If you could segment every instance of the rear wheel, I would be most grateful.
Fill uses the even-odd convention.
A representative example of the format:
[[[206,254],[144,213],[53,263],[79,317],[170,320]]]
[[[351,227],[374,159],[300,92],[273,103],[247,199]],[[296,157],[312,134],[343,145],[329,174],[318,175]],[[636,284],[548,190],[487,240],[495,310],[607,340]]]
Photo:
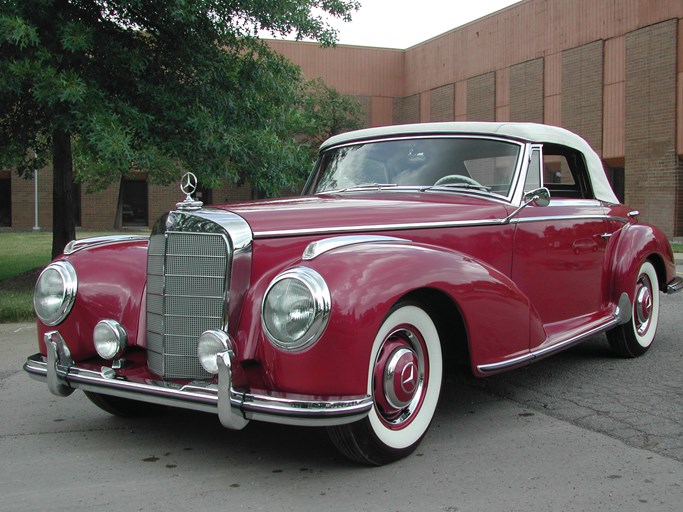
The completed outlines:
[[[125,417],[130,417],[151,416],[157,414],[163,410],[163,406],[161,405],[143,402],[94,392],[84,391],[87,398],[98,407],[108,413],[116,416]]]
[[[641,266],[636,280],[631,321],[615,328],[607,332],[607,337],[611,347],[615,353],[622,357],[629,358],[637,357],[645,353],[653,343],[658,325],[659,307],[659,283],[655,268],[650,261],[645,261]]]
[[[328,431],[331,439],[340,452],[351,459],[365,464],[382,465],[403,458],[415,450],[425,434],[433,418],[441,389],[442,371],[442,356],[439,336],[433,320],[421,306],[409,303],[401,303],[394,307],[380,328],[373,343],[368,379],[368,392],[373,398],[373,407],[367,417],[353,424],[330,427]]]

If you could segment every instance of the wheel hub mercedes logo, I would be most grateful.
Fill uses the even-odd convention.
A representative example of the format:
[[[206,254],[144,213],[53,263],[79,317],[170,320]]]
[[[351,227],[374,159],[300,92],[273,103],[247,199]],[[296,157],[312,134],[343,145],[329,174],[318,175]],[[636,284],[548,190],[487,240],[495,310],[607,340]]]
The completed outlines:
[[[415,363],[411,361],[404,367],[401,376],[401,387],[404,392],[408,394],[412,394],[415,390],[417,382],[416,381],[416,367]]]

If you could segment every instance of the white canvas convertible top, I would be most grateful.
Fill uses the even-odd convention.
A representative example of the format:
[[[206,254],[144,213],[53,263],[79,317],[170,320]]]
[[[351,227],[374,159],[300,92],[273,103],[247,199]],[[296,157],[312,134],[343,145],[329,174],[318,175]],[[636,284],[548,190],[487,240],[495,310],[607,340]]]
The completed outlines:
[[[619,203],[606,177],[601,159],[584,139],[574,133],[559,127],[534,123],[462,122],[444,122],[440,123],[425,123],[388,126],[353,131],[334,136],[329,139],[322,144],[320,150],[323,151],[333,146],[366,140],[370,140],[388,137],[416,135],[435,135],[456,134],[489,135],[501,136],[532,143],[549,143],[563,145],[578,150],[584,154],[594,193],[596,199],[613,204]]]

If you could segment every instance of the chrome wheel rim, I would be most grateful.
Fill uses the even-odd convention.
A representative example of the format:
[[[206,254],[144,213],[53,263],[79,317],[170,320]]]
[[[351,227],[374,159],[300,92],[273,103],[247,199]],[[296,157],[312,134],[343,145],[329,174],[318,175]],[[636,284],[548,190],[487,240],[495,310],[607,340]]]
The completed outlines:
[[[647,275],[644,274],[640,276],[636,285],[636,299],[634,305],[634,317],[636,330],[638,335],[642,336],[646,334],[651,325],[654,304],[653,297],[652,283]]]

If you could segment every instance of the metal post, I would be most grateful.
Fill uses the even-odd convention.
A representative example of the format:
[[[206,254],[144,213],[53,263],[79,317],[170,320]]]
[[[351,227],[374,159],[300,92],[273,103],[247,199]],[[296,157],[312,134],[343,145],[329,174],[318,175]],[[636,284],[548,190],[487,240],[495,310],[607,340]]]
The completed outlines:
[[[39,221],[38,202],[38,171],[34,169],[34,214],[35,220],[34,224],[33,231],[40,231]]]

